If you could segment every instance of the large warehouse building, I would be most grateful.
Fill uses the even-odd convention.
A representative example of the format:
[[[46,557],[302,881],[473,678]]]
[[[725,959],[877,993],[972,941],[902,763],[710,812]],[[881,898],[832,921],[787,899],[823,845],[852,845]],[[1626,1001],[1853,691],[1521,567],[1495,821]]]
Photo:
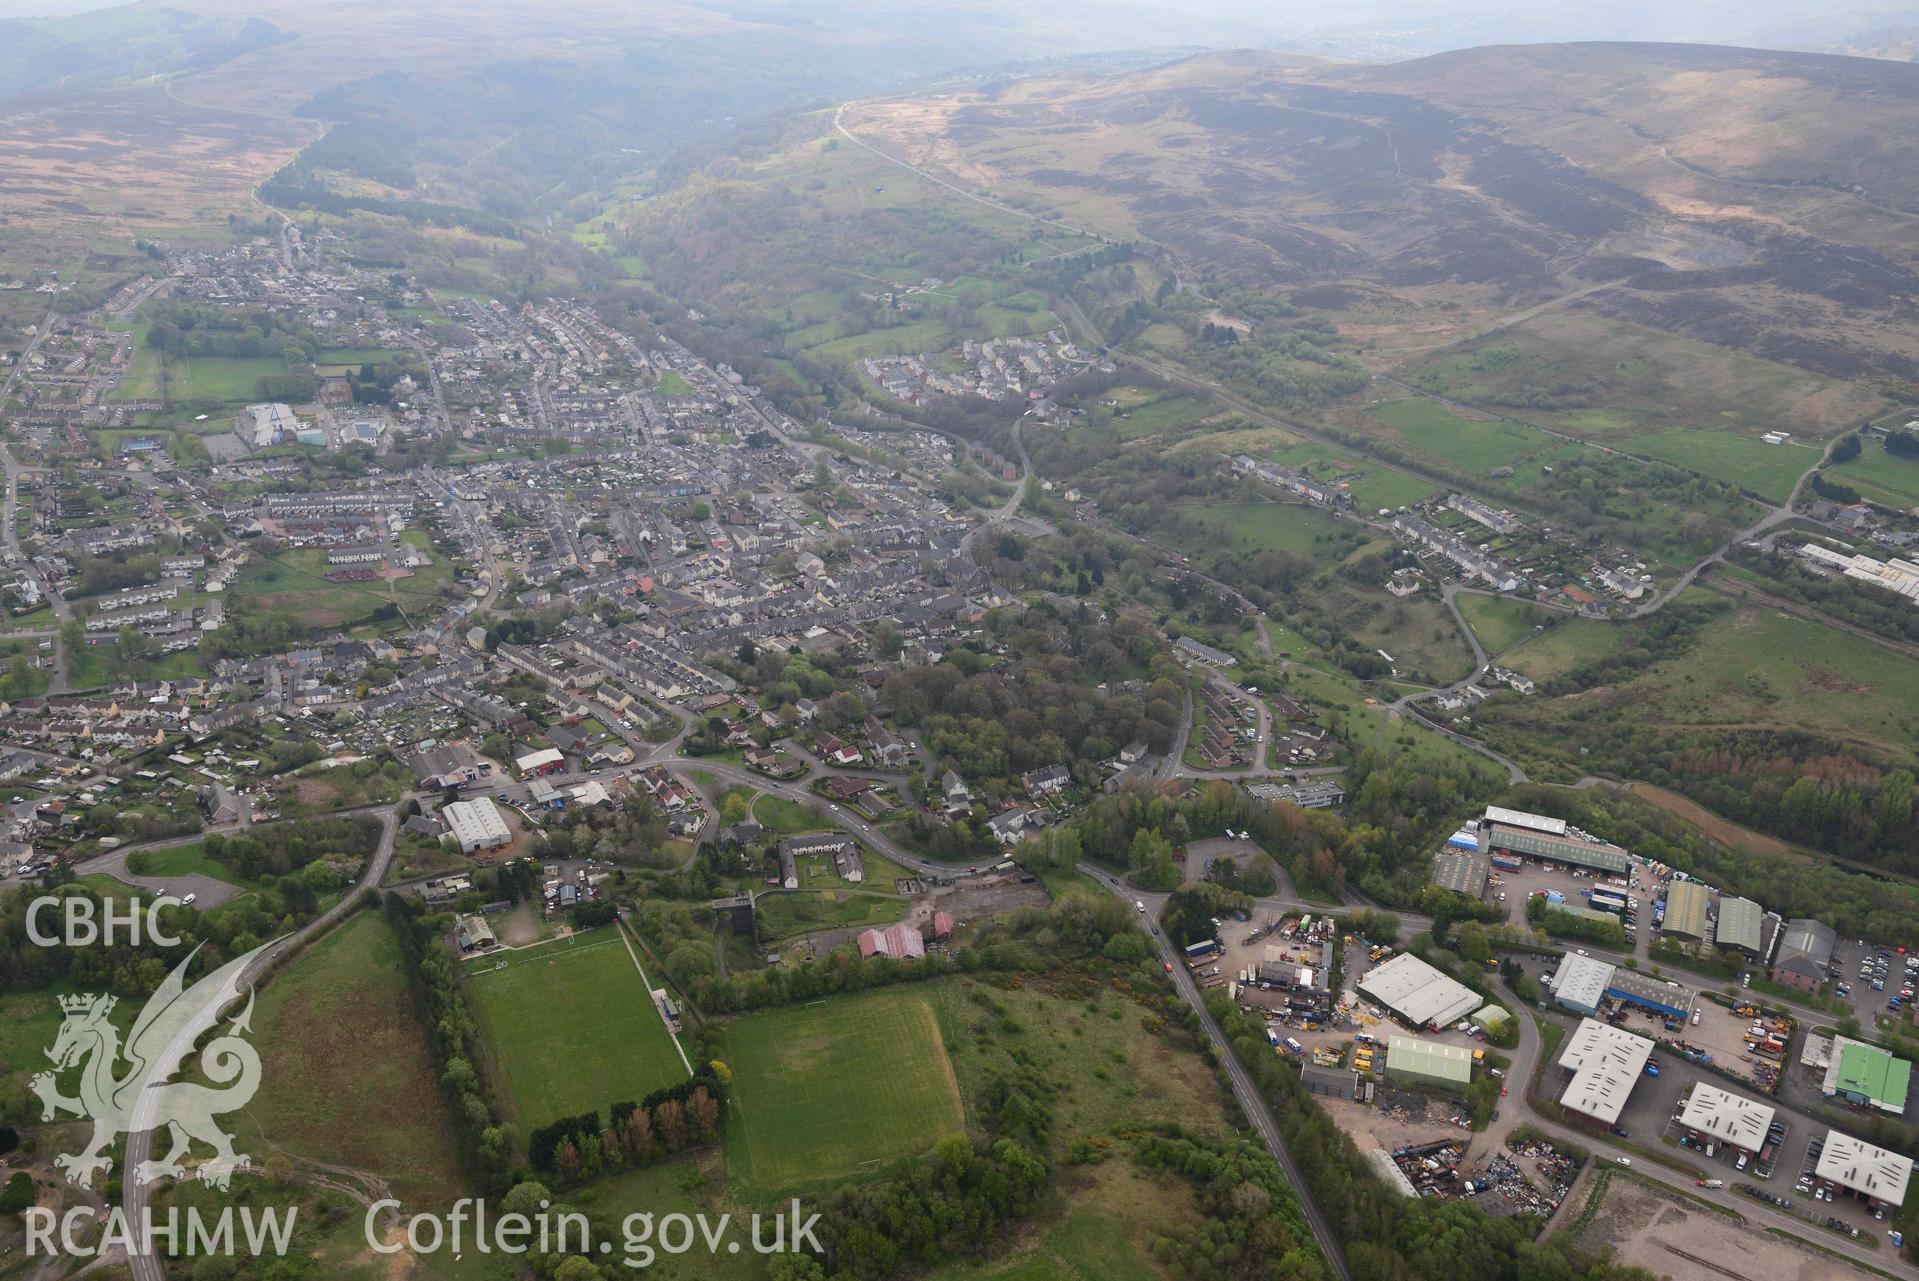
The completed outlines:
[[[1483,1003],[1477,993],[1410,953],[1401,953],[1371,970],[1357,984],[1358,990],[1410,1025],[1416,1027],[1444,1028],[1477,1009]]]
[[[1702,1082],[1695,1085],[1680,1117],[1681,1123],[1705,1137],[1756,1153],[1762,1148],[1776,1111],[1774,1107],[1762,1104]]]
[[[1581,1021],[1557,1061],[1573,1074],[1560,1100],[1565,1107],[1593,1118],[1609,1126],[1616,1123],[1655,1045],[1651,1040],[1588,1018]]]
[[[1815,1174],[1874,1204],[1898,1207],[1904,1203],[1913,1164],[1908,1158],[1833,1130],[1828,1136],[1815,1168]]]
[[[1385,1073],[1390,1078],[1400,1078],[1462,1092],[1469,1086],[1473,1061],[1471,1051],[1465,1048],[1403,1035],[1392,1035],[1388,1039]]]
[[[1631,869],[1630,855],[1620,847],[1568,837],[1555,837],[1527,829],[1494,824],[1485,829],[1490,852],[1528,856],[1547,862],[1623,876]]]
[[[1667,1018],[1684,1018],[1689,1015],[1697,995],[1695,991],[1672,982],[1653,978],[1593,957],[1568,952],[1548,983],[1557,1003],[1573,1012],[1592,1018],[1598,1014],[1603,998],[1609,997]]]
[[[444,807],[442,815],[449,832],[458,843],[463,854],[500,847],[509,843],[512,837],[499,811],[490,799],[481,798],[472,800],[453,802]]]

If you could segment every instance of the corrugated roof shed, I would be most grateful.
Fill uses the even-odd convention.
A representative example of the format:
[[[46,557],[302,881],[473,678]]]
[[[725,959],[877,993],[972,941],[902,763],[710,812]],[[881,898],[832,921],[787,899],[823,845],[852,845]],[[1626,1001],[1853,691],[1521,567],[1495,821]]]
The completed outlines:
[[[1408,1199],[1416,1199],[1419,1193],[1397,1164],[1393,1160],[1391,1154],[1382,1148],[1372,1148],[1365,1153],[1364,1157],[1378,1176],[1386,1185]]]
[[[1721,896],[1715,942],[1720,948],[1735,948],[1757,956],[1761,946],[1763,911],[1757,903],[1745,898]]]
[[[1441,851],[1434,856],[1432,880],[1439,887],[1475,898],[1483,896],[1490,870],[1490,857],[1482,853],[1463,853],[1455,851]]]
[[[1697,882],[1675,880],[1670,884],[1667,895],[1663,926],[1664,934],[1677,935],[1696,940],[1705,938],[1707,931],[1707,911],[1711,895],[1705,886]]]
[[[1386,1070],[1389,1075],[1404,1075],[1463,1088],[1471,1082],[1472,1052],[1466,1048],[1402,1035],[1392,1035],[1388,1039]]]
[[[1624,875],[1630,868],[1630,856],[1619,847],[1550,836],[1537,832],[1509,826],[1495,826],[1489,830],[1488,840],[1492,849],[1509,851],[1576,866],[1606,871]]]

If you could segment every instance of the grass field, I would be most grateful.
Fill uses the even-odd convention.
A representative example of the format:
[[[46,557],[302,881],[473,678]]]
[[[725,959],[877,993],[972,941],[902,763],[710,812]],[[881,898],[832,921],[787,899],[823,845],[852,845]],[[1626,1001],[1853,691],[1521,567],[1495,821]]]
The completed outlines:
[[[382,604],[396,603],[405,614],[425,614],[437,604],[439,588],[451,579],[452,567],[444,556],[431,549],[426,533],[410,529],[400,534],[400,540],[425,550],[433,562],[389,583],[377,579],[361,582],[329,582],[324,550],[314,548],[290,549],[263,563],[248,565],[235,588],[261,611],[282,613],[303,626],[347,626],[364,619]]]
[[[1819,461],[1820,449],[1797,443],[1767,445],[1754,434],[1723,431],[1672,431],[1634,437],[1626,446],[1633,451],[1732,483],[1773,502],[1783,503],[1802,474]]]
[[[1877,747],[1902,760],[1913,761],[1919,736],[1919,663],[1888,653],[1864,639],[1770,611],[1742,608],[1706,627],[1696,647],[1626,686],[1661,720],[1699,723],[1774,723]]]
[[[766,896],[757,903],[760,936],[766,940],[783,939],[818,930],[886,925],[899,921],[905,914],[906,902],[890,895],[892,884],[889,878],[882,887],[887,893],[851,892],[827,889],[808,889]]]
[[[1826,469],[1829,476],[1855,488],[1868,500],[1901,510],[1919,507],[1919,461],[1888,454],[1878,442],[1867,442],[1859,459]]]
[[[1766,609],[1741,607],[1704,625],[1690,649],[1657,663],[1624,683],[1576,696],[1513,707],[1510,718],[1565,746],[1574,748],[1587,733],[1592,718],[1650,726],[1796,730],[1866,749],[1907,765],[1919,759],[1919,664],[1852,635]],[[1535,641],[1514,651],[1512,665],[1530,674],[1526,652]]]
[[[1354,468],[1348,489],[1358,509],[1364,513],[1418,503],[1436,496],[1441,487],[1422,479],[1389,469],[1380,464],[1366,463]]]
[[[1467,403],[1494,406],[1513,417],[1639,449],[1642,440],[1626,433],[1658,433],[1677,427],[1739,434],[1748,439],[1779,428],[1802,438],[1820,439],[1873,416],[1886,403],[1867,384],[1850,385],[1743,353],[1577,307],[1543,313],[1523,323],[1424,359],[1413,379],[1418,385]],[[1564,403],[1566,408],[1534,408],[1540,403]],[[1700,468],[1710,474],[1736,478],[1713,468]]]
[[[158,349],[146,344],[147,325],[133,326],[134,344],[127,372],[122,376],[111,397],[115,400],[157,400],[162,397],[165,385],[164,357]]]
[[[954,344],[952,336],[943,324],[936,321],[922,321],[834,338],[808,348],[809,354],[825,359],[848,363],[873,356],[917,354],[938,351]]]
[[[1587,619],[1568,619],[1560,622],[1501,655],[1501,663],[1537,681],[1550,679],[1617,652],[1624,644],[1626,633],[1620,626]]]
[[[942,1009],[940,1024],[949,1037],[949,1053],[969,1115],[980,1110],[998,1081],[1035,1069],[1057,1086],[1051,1144],[1060,1153],[1081,1139],[1110,1134],[1116,1129],[1175,1123],[1196,1132],[1220,1133],[1229,1127],[1220,1083],[1200,1057],[1142,1027],[1151,1021],[1129,995],[1081,972],[1033,977],[1016,989],[965,978],[945,980],[935,986]],[[1066,893],[1093,893],[1082,884]]]
[[[1502,466],[1519,467],[1568,457],[1583,447],[1556,439],[1536,429],[1506,422],[1463,418],[1442,405],[1424,398],[1386,402],[1372,407],[1368,413],[1418,451],[1430,457],[1481,474]]]
[[[398,941],[383,914],[365,910],[296,959],[261,990],[255,1014],[256,1042],[263,1050],[263,1081],[237,1132],[243,1146],[261,1160],[272,1145],[300,1158],[377,1170],[412,1208],[447,1204],[464,1189],[454,1118],[449,1114],[424,1032],[413,1016]]]
[[[691,394],[694,390],[692,384],[676,371],[671,369],[662,370],[658,380],[657,389],[662,396],[681,396]]]
[[[1213,407],[1192,396],[1181,394],[1169,394],[1130,408],[1122,407],[1118,412],[1126,414],[1124,418],[1116,418],[1114,424],[1122,439],[1130,440],[1145,435],[1190,425],[1216,412]]]
[[[1203,538],[1233,543],[1249,551],[1287,551],[1315,558],[1350,541],[1350,535],[1325,513],[1298,503],[1246,501],[1189,506],[1179,509],[1183,523],[1197,531]]]
[[[734,1072],[725,1146],[736,1180],[766,1191],[833,1179],[928,1150],[938,1138],[963,1130],[961,1099],[931,993],[916,986],[745,1015],[723,1028],[723,1057]]]
[[[141,876],[166,877],[199,874],[244,888],[257,888],[257,883],[246,881],[228,866],[213,859],[204,852],[203,843],[197,842],[141,852]]]
[[[1504,597],[1494,597],[1461,592],[1455,598],[1456,603],[1489,655],[1496,654],[1534,635],[1535,622],[1548,617],[1527,603]]]
[[[178,400],[196,397],[209,397],[236,404],[257,400],[259,395],[257,384],[262,377],[286,374],[288,367],[283,357],[213,357],[199,356],[169,362],[169,394],[171,399]]]
[[[80,986],[65,982],[44,989],[0,993],[0,1079],[26,1099],[26,1084],[33,1075],[52,1066],[45,1053],[54,1044],[64,1017],[58,1002],[61,996],[83,990]],[[140,1001],[117,1001],[109,1019],[124,1034],[130,1029],[139,1011]],[[103,877],[80,877],[77,881],[100,891],[126,895],[132,888]],[[71,1095],[82,1070],[76,1067],[61,1074],[60,1082],[64,1093]],[[30,1120],[38,1119],[38,1103],[34,1100]]]
[[[685,1078],[686,1069],[615,926],[608,926],[533,947],[475,959],[466,965],[466,985],[503,1087],[523,1127],[531,1129],[563,1117],[598,1109],[604,1119],[613,1103],[638,1100],[654,1090]]]
[[[363,365],[395,361],[401,353],[385,348],[335,348],[323,350],[315,355],[316,372],[326,375],[338,375],[350,372],[357,373]]]
[[[786,836],[822,830],[830,826],[822,817],[800,803],[773,794],[760,794],[751,809],[752,817],[774,835]]]
[[[1400,675],[1424,683],[1444,684],[1468,675],[1474,662],[1471,650],[1454,619],[1436,594],[1427,591],[1401,600],[1379,587],[1362,587],[1340,581],[1319,598],[1327,611],[1365,647],[1389,652]]]

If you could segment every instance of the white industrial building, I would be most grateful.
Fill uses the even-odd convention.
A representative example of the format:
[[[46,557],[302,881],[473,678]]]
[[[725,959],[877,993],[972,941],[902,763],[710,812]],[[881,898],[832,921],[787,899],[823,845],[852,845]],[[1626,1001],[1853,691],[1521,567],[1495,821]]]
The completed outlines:
[[[1485,810],[1484,819],[1486,823],[1522,828],[1558,837],[1567,835],[1568,823],[1562,819],[1490,805]]]
[[[522,755],[516,758],[515,767],[523,776],[557,769],[564,765],[563,755],[557,748],[547,748]]]
[[[1412,1026],[1442,1028],[1477,1010],[1483,1002],[1477,993],[1410,953],[1401,953],[1373,969],[1358,982],[1358,990]]]
[[[463,853],[497,848],[511,842],[512,836],[500,812],[490,799],[480,798],[447,804],[442,811],[442,818]]]
[[[1559,1057],[1559,1065],[1572,1070],[1573,1076],[1561,1098],[1562,1105],[1610,1125],[1615,1124],[1651,1054],[1655,1042],[1589,1018],[1582,1020]]]
[[[1896,1207],[1904,1203],[1912,1168],[1911,1160],[1901,1155],[1872,1145],[1848,1135],[1834,1131],[1829,1133],[1815,1168],[1815,1174],[1869,1201]]]
[[[1563,956],[1559,966],[1549,982],[1557,1003],[1574,1012],[1589,1017],[1596,1015],[1614,974],[1615,966],[1608,962],[1570,952]]]
[[[1845,577],[1873,584],[1911,600],[1919,600],[1919,564],[1897,559],[1882,562],[1860,554],[1844,555],[1812,542],[1798,549],[1802,557],[1824,567],[1836,570]]]
[[[1682,1124],[1717,1142],[1729,1144],[1756,1153],[1762,1148],[1776,1112],[1775,1108],[1704,1083],[1695,1085],[1679,1119]]]

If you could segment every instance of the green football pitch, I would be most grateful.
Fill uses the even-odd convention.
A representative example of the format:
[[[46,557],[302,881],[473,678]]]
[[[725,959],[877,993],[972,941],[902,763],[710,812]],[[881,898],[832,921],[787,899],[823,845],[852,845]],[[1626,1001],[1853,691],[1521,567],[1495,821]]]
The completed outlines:
[[[645,982],[615,925],[532,947],[475,958],[466,964],[466,986],[500,1079],[524,1127],[532,1129],[559,1118],[596,1110],[604,1123],[614,1102],[639,1101],[654,1090],[683,1080],[689,1072],[651,999]]]
[[[962,1105],[930,992],[902,990],[839,998],[743,1016],[725,1026],[723,1055],[733,1072],[728,1113],[728,1158],[734,1174],[760,1190],[771,1190],[842,1175],[925,1151],[941,1137],[963,1130]]]

